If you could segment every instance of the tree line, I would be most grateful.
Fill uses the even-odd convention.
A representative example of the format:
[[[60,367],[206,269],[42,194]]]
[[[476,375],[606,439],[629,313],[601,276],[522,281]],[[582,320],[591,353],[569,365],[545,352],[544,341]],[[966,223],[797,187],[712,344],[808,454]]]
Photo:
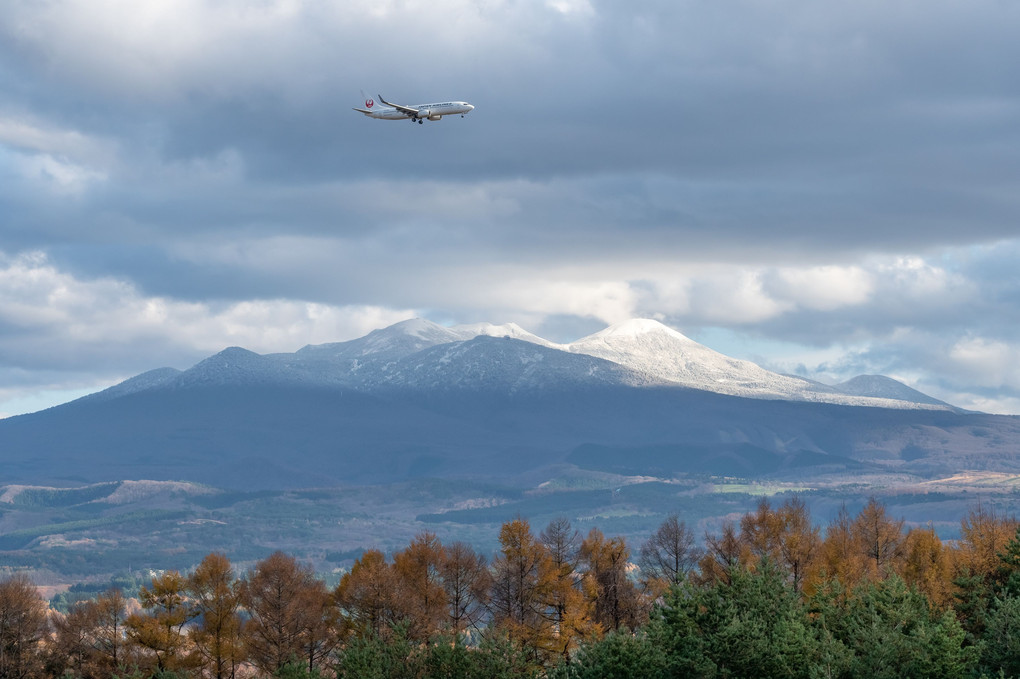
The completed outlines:
[[[844,509],[823,529],[812,522],[806,504],[794,497],[776,505],[765,498],[754,510],[699,538],[677,515],[668,517],[634,554],[622,537],[607,537],[596,527],[583,537],[566,519],[556,519],[536,533],[523,517],[502,524],[497,552],[489,558],[462,542],[445,545],[432,532],[423,532],[390,558],[377,549],[364,552],[332,590],[293,557],[278,551],[239,575],[224,554],[210,553],[191,573],[160,572],[130,600],[118,588],[72,604],[66,614],[49,609],[29,579],[18,574],[0,582],[0,679],[133,677],[236,679],[243,677],[559,677],[915,677],[1020,676],[1020,525],[980,504],[961,520],[960,540],[944,543],[930,526],[907,529],[874,497],[856,516]]]

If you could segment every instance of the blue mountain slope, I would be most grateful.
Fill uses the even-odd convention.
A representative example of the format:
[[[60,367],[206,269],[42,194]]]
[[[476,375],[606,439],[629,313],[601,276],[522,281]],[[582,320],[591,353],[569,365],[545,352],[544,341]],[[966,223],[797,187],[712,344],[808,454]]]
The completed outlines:
[[[390,482],[423,476],[464,477],[529,483],[557,464],[611,470],[615,456],[630,473],[710,473],[801,474],[806,469],[857,469],[861,465],[922,473],[947,473],[969,468],[1020,471],[1020,419],[956,412],[950,409],[885,408],[746,398],[660,383],[619,363],[512,338],[481,336],[464,341],[463,334],[423,322],[381,332],[353,342],[307,348],[294,354],[259,355],[239,348],[227,349],[183,372],[169,369],[149,372],[105,391],[46,411],[0,421],[0,451],[6,483],[94,482],[127,479],[188,480],[235,488],[278,488]]]
[[[953,408],[950,404],[927,395],[891,378],[879,375],[861,375],[832,387],[840,392],[848,395],[890,399],[914,403],[944,406],[948,408]]]

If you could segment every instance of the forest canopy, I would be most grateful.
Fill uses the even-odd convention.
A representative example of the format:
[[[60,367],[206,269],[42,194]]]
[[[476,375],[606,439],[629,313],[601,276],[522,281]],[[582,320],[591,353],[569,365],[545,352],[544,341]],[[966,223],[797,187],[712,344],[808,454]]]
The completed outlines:
[[[697,537],[679,516],[670,516],[634,551],[622,537],[608,537],[595,527],[584,536],[562,517],[537,531],[520,516],[500,526],[498,551],[488,557],[462,541],[444,545],[433,532],[423,532],[391,556],[374,549],[363,553],[332,589],[293,557],[278,551],[240,574],[224,554],[210,553],[191,572],[159,571],[130,598],[117,586],[72,603],[65,613],[46,606],[30,579],[19,573],[0,581],[0,679],[136,677],[235,679],[242,677],[762,677],[939,677],[1020,676],[1020,531],[1016,520],[977,505],[961,521],[961,539],[944,543],[930,527],[907,528],[874,498],[855,516],[843,509],[825,528],[814,525],[804,503],[794,497],[776,505],[763,499],[756,509],[710,533]]]

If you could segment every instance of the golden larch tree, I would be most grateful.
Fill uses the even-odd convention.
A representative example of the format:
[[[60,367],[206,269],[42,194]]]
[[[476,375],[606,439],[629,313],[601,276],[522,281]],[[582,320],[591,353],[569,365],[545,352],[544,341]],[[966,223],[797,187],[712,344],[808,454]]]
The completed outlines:
[[[399,617],[396,601],[397,580],[392,568],[381,551],[373,549],[365,551],[355,562],[350,571],[344,574],[334,592],[334,598],[343,614],[343,624],[346,628],[345,634],[361,637],[385,636]]]
[[[889,517],[884,504],[872,496],[853,522],[853,533],[859,552],[865,559],[868,575],[874,579],[882,579],[898,570],[903,553],[904,542],[903,519],[895,520]]]
[[[139,591],[139,601],[144,612],[130,615],[125,622],[128,640],[143,652],[143,658],[147,658],[157,671],[185,669],[193,664],[185,628],[196,614],[188,598],[186,579],[177,570],[169,570],[152,578],[150,585],[141,587]]]
[[[404,617],[408,622],[408,637],[418,641],[426,641],[443,627],[447,612],[446,592],[442,584],[441,571],[445,556],[443,547],[435,533],[426,531],[418,534],[406,548],[394,555],[393,570],[396,577],[398,592],[397,601]]]
[[[281,552],[277,552],[257,563],[241,583],[241,602],[251,617],[244,626],[245,645],[249,660],[264,674],[274,674],[293,661],[308,660],[309,631],[324,614],[322,596],[326,593],[321,581],[316,579],[310,567],[299,564],[294,558]],[[306,665],[311,672],[317,668],[314,656]]]
[[[446,594],[447,610],[446,628],[455,635],[463,634],[481,623],[491,583],[491,576],[488,570],[485,557],[477,553],[469,544],[457,541],[446,548],[440,574],[442,585]]]
[[[553,581],[547,608],[553,617],[554,627],[553,644],[555,653],[565,659],[578,647],[582,639],[595,635],[599,630],[590,615],[591,606],[579,586],[582,577],[578,570],[579,551],[581,544],[580,535],[571,525],[568,519],[562,517],[553,520],[541,531],[539,538],[548,553],[553,572]]]
[[[615,631],[625,627],[633,629],[644,622],[644,609],[638,589],[629,576],[629,550],[623,537],[606,538],[599,529],[593,528],[581,545],[580,556],[584,571],[584,590],[592,606],[594,620],[606,631]]]
[[[929,526],[924,528],[912,528],[906,535],[904,546],[904,555],[902,569],[902,576],[906,582],[928,597],[933,606],[940,610],[944,610],[953,602],[952,567],[949,551],[944,546],[933,527]]]
[[[529,652],[534,664],[543,664],[557,653],[555,615],[549,608],[556,582],[556,571],[547,550],[533,535],[526,519],[518,518],[502,524],[499,537],[500,549],[491,562],[492,584],[489,600],[489,608],[494,628],[513,642],[519,644]]]
[[[240,589],[229,560],[223,553],[208,554],[188,578],[187,589],[198,617],[195,625],[190,628],[190,637],[206,674],[215,679],[234,677],[237,669],[244,660],[242,621],[238,611],[240,606]]]

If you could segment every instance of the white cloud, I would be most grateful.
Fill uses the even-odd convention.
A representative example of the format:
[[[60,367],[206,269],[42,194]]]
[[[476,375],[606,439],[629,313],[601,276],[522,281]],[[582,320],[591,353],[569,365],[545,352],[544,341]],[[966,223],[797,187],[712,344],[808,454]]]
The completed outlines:
[[[836,6],[793,0],[723,4],[686,0],[632,4],[576,0],[350,0],[51,0],[5,3],[0,11],[0,57],[5,85],[0,96],[0,249],[51,253],[7,258],[0,269],[0,352],[9,363],[85,365],[122,374],[172,355],[182,362],[232,343],[269,351],[346,337],[424,309],[465,321],[662,317],[689,328],[717,327],[808,348],[805,360],[874,367],[964,388],[971,370],[985,390],[1018,388],[1007,362],[1016,358],[1020,280],[1016,276],[1016,88],[1008,67],[1020,54],[1012,29],[1020,9],[992,0],[932,0],[923,12],[870,0]],[[420,126],[366,120],[349,110],[362,86],[397,97],[463,96],[479,107],[466,119]],[[621,102],[655,108],[638,122],[619,115]]]
[[[590,15],[595,12],[589,0],[546,0],[547,5],[558,12],[567,15]]]
[[[790,304],[770,297],[764,288],[759,272],[736,268],[727,275],[719,276],[709,279],[697,281],[692,288],[697,296],[694,305],[694,312],[708,324],[737,325],[759,323],[781,314],[790,308]]]
[[[14,163],[18,172],[24,178],[41,185],[57,193],[79,195],[83,193],[93,185],[107,179],[107,175],[54,157],[46,154],[37,154],[28,156],[15,156]]]
[[[973,336],[961,339],[950,348],[947,357],[953,370],[960,376],[965,376],[972,384],[988,387],[1001,387],[1006,386],[1020,390],[1020,345]]]
[[[859,266],[812,266],[799,268],[785,267],[778,269],[765,286],[772,294],[785,300],[798,307],[818,311],[831,311],[846,306],[852,306],[864,303],[871,297],[874,287],[870,274]]]
[[[324,3],[295,0],[151,0],[141,3],[130,0],[56,0],[45,3],[23,3],[6,11],[9,37],[44,61],[59,78],[133,101],[183,102],[196,93],[216,98],[231,96],[239,92],[276,92],[303,99],[337,83],[337,76],[365,76],[366,67],[405,65],[409,56],[425,60],[475,59],[492,51],[519,50],[528,33],[546,32],[542,18],[583,11],[586,0],[562,0],[554,7],[536,3],[460,0],[437,0],[426,3],[397,0]]]
[[[72,129],[64,129],[38,124],[21,117],[7,116],[0,116],[0,144],[24,150],[76,159],[81,162],[94,161],[101,161],[109,158],[112,153],[112,144],[107,141],[95,138]]]
[[[877,269],[889,279],[891,284],[901,295],[909,297],[927,297],[944,294],[958,288],[964,281],[959,277],[954,276],[946,270],[917,255],[896,257],[878,264]]]
[[[74,130],[36,124],[23,118],[0,116],[0,158],[6,157],[6,162],[16,175],[34,185],[59,194],[79,195],[92,186],[108,179],[108,170],[115,157],[114,147],[111,142],[86,135]]]
[[[418,315],[412,310],[399,310],[367,305],[334,306],[289,299],[254,300],[224,304],[188,302],[143,295],[129,283],[111,278],[82,280],[58,269],[41,252],[0,259],[0,323],[13,330],[0,340],[0,355],[39,366],[58,365],[81,371],[119,364],[151,368],[164,358],[199,357],[236,343],[257,352],[293,351],[305,344],[339,341],[361,336],[370,330]]]

